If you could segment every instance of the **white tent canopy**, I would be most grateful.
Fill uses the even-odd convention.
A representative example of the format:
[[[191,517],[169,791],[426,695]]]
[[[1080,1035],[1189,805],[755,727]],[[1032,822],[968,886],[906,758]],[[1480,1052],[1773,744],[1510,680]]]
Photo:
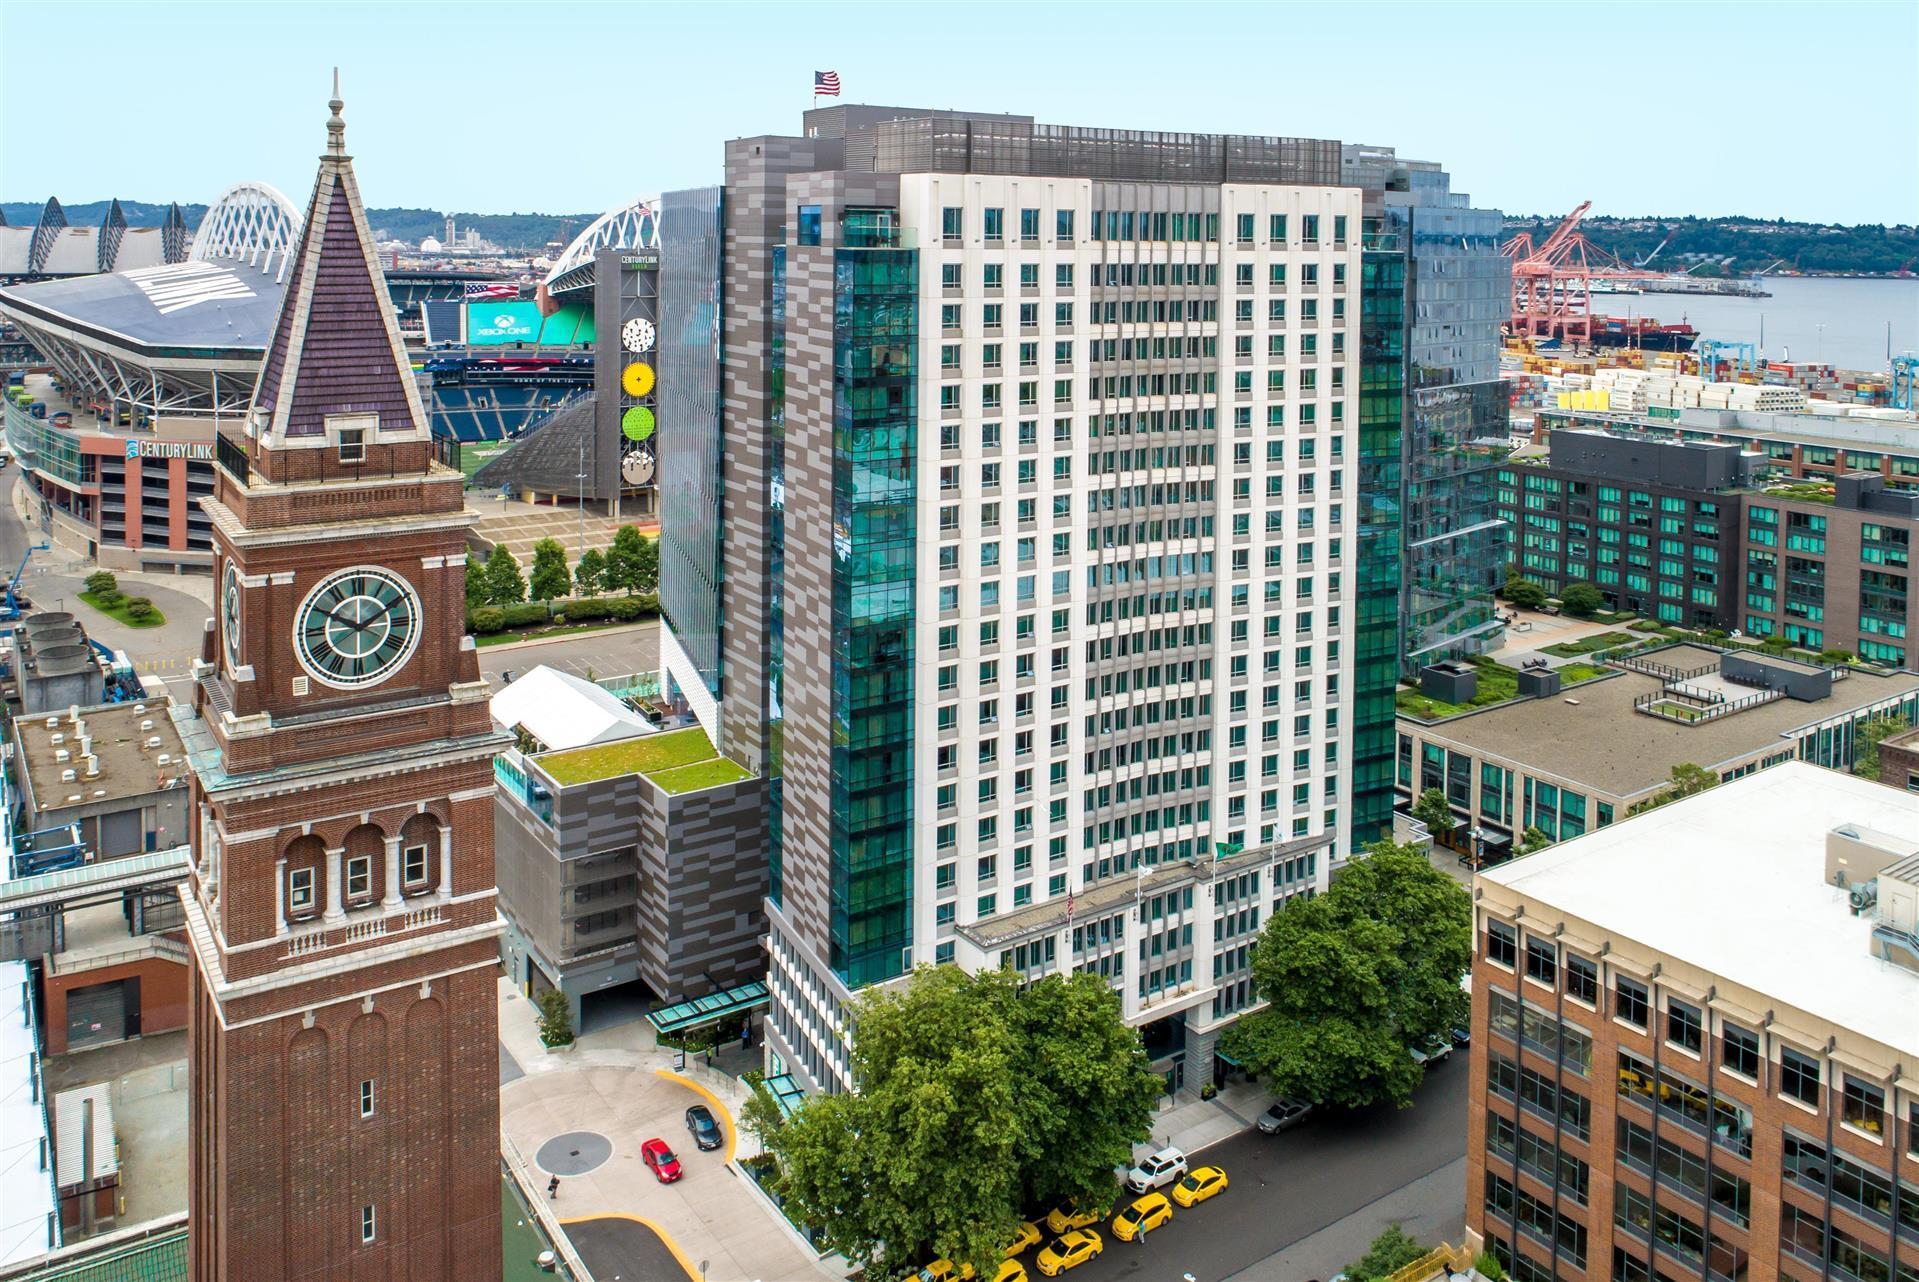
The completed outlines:
[[[489,702],[494,721],[509,729],[522,727],[549,750],[556,751],[615,741],[654,731],[657,727],[612,694],[593,683],[543,665],[531,669],[500,690]]]

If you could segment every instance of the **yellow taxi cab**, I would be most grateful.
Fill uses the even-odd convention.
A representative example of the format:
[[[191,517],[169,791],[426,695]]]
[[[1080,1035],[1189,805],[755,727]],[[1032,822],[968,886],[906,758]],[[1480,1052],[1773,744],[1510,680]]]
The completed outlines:
[[[1048,1277],[1053,1277],[1097,1257],[1103,1249],[1103,1242],[1098,1233],[1089,1229],[1075,1229],[1049,1243],[1037,1258],[1037,1271]]]
[[[1113,1219],[1113,1232],[1120,1240],[1131,1241],[1142,1238],[1146,1233],[1169,1222],[1173,1213],[1172,1205],[1164,1194],[1153,1192],[1137,1199]]]
[[[1023,1264],[1016,1260],[1008,1259],[1002,1263],[995,1277],[994,1282],[1029,1282],[1029,1276]]]
[[[1172,1200],[1182,1207],[1189,1208],[1222,1192],[1228,1187],[1228,1180],[1225,1173],[1218,1167],[1208,1166],[1195,1169],[1177,1183],[1172,1192]]]
[[[1056,1237],[1065,1235],[1071,1230],[1084,1228],[1100,1221],[1103,1217],[1102,1213],[1082,1211],[1076,1202],[1068,1202],[1051,1210],[1044,1222],[1045,1228]]]
[[[921,1269],[916,1276],[918,1282],[972,1282],[976,1274],[970,1265],[955,1265],[952,1261],[942,1258],[935,1261]]]
[[[1014,1240],[1009,1244],[1004,1253],[1005,1257],[1010,1259],[1021,1254],[1024,1250],[1041,1242],[1044,1236],[1037,1224],[1031,1221],[1023,1221]]]

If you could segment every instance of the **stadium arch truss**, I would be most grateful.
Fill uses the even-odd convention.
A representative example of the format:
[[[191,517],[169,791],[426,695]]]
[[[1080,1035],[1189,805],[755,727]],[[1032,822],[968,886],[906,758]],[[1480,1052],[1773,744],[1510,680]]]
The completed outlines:
[[[194,237],[190,258],[195,261],[229,260],[252,266],[282,283],[302,228],[303,216],[286,196],[268,183],[248,181],[232,185],[209,207]]]
[[[594,282],[594,254],[601,249],[658,249],[660,245],[659,222],[659,197],[640,197],[623,207],[606,212],[589,225],[566,247],[547,274],[540,288],[551,297],[591,288]]]

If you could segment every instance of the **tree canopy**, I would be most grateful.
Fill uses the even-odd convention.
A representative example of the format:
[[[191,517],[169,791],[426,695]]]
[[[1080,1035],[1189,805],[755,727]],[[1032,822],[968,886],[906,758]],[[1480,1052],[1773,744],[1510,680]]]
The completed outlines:
[[[1346,869],[1322,896],[1292,899],[1267,923],[1254,952],[1254,980],[1268,1007],[1244,1016],[1221,1040],[1225,1051],[1252,1073],[1269,1076],[1277,1093],[1352,1107],[1387,1099],[1405,1107],[1424,1070],[1408,1056],[1409,1049],[1464,1022],[1469,1003],[1459,984],[1471,958],[1471,909],[1466,890],[1432,865],[1417,847],[1382,841]]]
[[[1443,791],[1435,786],[1424,790],[1414,802],[1411,811],[1412,817],[1424,823],[1433,834],[1443,837],[1451,833],[1457,824],[1452,808]]]
[[[1375,1282],[1410,1264],[1426,1253],[1426,1248],[1396,1224],[1389,1226],[1374,1238],[1366,1253],[1360,1260],[1348,1265],[1345,1271],[1349,1282]]]
[[[495,544],[484,565],[485,588],[487,603],[495,605],[517,604],[525,599],[526,585],[516,558],[504,544]]]
[[[1604,606],[1604,599],[1600,590],[1592,584],[1584,582],[1574,582],[1567,585],[1559,596],[1566,613],[1583,618],[1590,617]]]
[[[565,596],[571,583],[562,546],[553,538],[544,538],[535,543],[529,595],[533,601],[545,601]]]
[[[1011,971],[971,975],[951,966],[919,969],[900,989],[870,989],[859,998],[850,1021],[857,1030],[852,1057],[859,1093],[817,1096],[789,1121],[771,1124],[763,1109],[754,1113],[765,1145],[781,1164],[780,1188],[797,1220],[820,1227],[830,1247],[886,1278],[941,1256],[973,1267],[978,1276],[991,1279],[1022,1218],[1071,1197],[1105,1208],[1116,1195],[1111,1171],[1130,1162],[1133,1144],[1145,1138],[1161,1083],[1150,1071],[1135,1032],[1124,1025],[1117,995],[1096,974],[1052,975],[1023,987]]]

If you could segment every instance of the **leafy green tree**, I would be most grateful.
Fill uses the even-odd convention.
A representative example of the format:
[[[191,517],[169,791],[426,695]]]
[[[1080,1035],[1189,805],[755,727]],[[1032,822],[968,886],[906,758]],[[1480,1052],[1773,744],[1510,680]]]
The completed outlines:
[[[1885,739],[1905,729],[1908,723],[1904,716],[1880,715],[1869,719],[1860,726],[1858,732],[1856,759],[1853,768],[1853,773],[1871,779],[1879,779],[1881,759],[1880,746]]]
[[[1515,606],[1536,611],[1545,605],[1548,595],[1542,584],[1510,572],[1504,587],[1504,595]]]
[[[1524,829],[1518,846],[1515,851],[1515,855],[1527,855],[1543,849],[1552,844],[1552,840],[1543,829],[1536,826],[1529,826]]]
[[[1226,1052],[1253,1073],[1268,1076],[1276,1093],[1352,1107],[1384,1099],[1405,1107],[1422,1073],[1408,1049],[1465,1022],[1469,1002],[1458,986],[1471,957],[1471,908],[1465,889],[1434,867],[1417,847],[1382,841],[1349,867],[1324,895],[1293,899],[1270,920],[1254,951],[1254,980],[1269,1006],[1242,1018],[1221,1040]]]
[[[87,575],[84,581],[86,590],[95,594],[103,594],[117,590],[117,577],[109,571],[99,570]]]
[[[1630,807],[1628,815],[1637,814],[1704,791],[1717,785],[1721,781],[1715,772],[1692,763],[1680,763],[1671,768],[1668,786],[1660,792]]]
[[[1473,1269],[1489,1282],[1503,1282],[1507,1275],[1495,1256],[1489,1252],[1481,1252],[1474,1262]]]
[[[543,990],[536,1000],[539,1032],[544,1046],[555,1047],[571,1044],[575,1039],[568,1002],[563,991],[553,988]]]
[[[1364,1256],[1358,1261],[1348,1265],[1345,1271],[1350,1282],[1375,1282],[1388,1276],[1426,1254],[1428,1250],[1395,1223],[1390,1225],[1373,1240]]]
[[[476,610],[488,605],[487,580],[484,564],[478,565],[468,564],[464,569],[464,592],[466,608],[469,614]]]
[[[1604,597],[1596,586],[1585,582],[1575,582],[1567,585],[1560,595],[1561,603],[1566,612],[1580,618],[1589,618],[1604,606]]]
[[[658,540],[642,536],[636,549],[633,574],[633,584],[636,591],[643,593],[656,592],[658,587],[660,567]]]
[[[607,563],[605,555],[597,549],[589,549],[580,558],[574,569],[575,591],[582,596],[594,595],[601,589],[606,571]]]
[[[1457,825],[1451,806],[1442,790],[1436,787],[1424,789],[1413,805],[1411,811],[1412,817],[1425,824],[1429,831],[1442,838],[1449,836]]]
[[[546,601],[565,596],[571,581],[567,568],[564,550],[556,540],[544,537],[535,544],[529,595],[534,601]]]
[[[490,553],[484,567],[487,604],[504,606],[520,603],[525,599],[526,585],[516,558],[504,544],[496,544]]]
[[[639,590],[640,565],[646,540],[636,526],[624,525],[616,532],[612,545],[606,557],[605,584],[608,589],[625,591],[630,594]]]
[[[852,1063],[860,1093],[820,1096],[784,1124],[755,1117],[765,1143],[781,1162],[780,1188],[797,1220],[820,1227],[827,1244],[882,1278],[942,1256],[992,1278],[1028,1202],[1070,1196],[1103,1207],[1115,1196],[1111,1171],[1129,1160],[1133,1143],[1146,1137],[1158,1086],[1135,1034],[1123,1025],[1118,999],[1097,975],[1051,976],[1023,989],[1011,971],[969,975],[955,967],[921,968],[901,989],[867,991],[858,1001]]]

